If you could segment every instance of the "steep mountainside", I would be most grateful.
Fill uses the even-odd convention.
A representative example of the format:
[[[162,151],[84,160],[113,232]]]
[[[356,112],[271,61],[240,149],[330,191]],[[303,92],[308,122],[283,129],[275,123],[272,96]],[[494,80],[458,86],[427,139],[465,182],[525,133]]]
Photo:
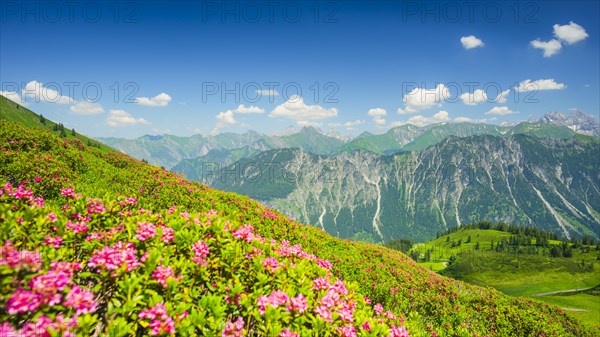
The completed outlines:
[[[451,137],[425,150],[389,156],[380,156],[369,152],[359,151],[331,156],[318,156],[299,150],[270,150],[233,164],[220,174],[203,176],[210,184],[218,188],[249,195],[307,223],[311,223],[334,235],[349,238],[363,231],[371,234],[376,241],[407,237],[418,239],[430,239],[436,232],[464,223],[482,220],[503,221],[515,224],[530,225],[556,232],[567,237],[585,235],[600,236],[600,164],[597,159],[600,152],[600,143],[592,141],[541,139],[517,135],[509,138],[478,136],[463,138]]]

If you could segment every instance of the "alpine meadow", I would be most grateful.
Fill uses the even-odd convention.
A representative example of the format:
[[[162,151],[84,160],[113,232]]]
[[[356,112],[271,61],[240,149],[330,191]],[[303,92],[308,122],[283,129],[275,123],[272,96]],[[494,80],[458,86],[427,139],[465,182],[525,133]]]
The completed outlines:
[[[600,337],[600,2],[596,1],[272,1],[6,1],[0,2],[0,337],[152,336],[395,337]]]

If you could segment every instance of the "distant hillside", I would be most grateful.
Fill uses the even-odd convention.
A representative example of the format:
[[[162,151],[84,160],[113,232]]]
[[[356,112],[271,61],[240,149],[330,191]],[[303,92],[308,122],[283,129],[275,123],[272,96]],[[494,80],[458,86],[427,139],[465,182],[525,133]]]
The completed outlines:
[[[58,129],[62,124],[51,121],[12,101],[1,95],[0,96],[0,120],[5,120],[19,123],[31,127],[41,128],[52,132],[55,134],[60,136],[62,130]],[[63,138],[76,138],[82,141],[86,144],[95,146],[102,150],[106,151],[113,150],[106,146],[102,143],[81,134],[76,129],[73,135],[73,129],[62,128],[64,129]]]

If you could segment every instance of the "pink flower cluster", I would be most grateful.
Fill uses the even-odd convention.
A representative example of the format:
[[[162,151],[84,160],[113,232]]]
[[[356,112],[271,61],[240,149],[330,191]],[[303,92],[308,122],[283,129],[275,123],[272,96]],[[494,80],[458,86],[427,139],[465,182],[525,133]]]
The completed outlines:
[[[100,214],[105,212],[106,208],[103,203],[101,199],[93,198],[95,199],[89,198],[88,197],[86,207],[88,214]]]
[[[152,307],[147,310],[142,310],[138,316],[141,319],[151,320],[149,326],[152,330],[150,335],[156,336],[162,333],[175,334],[175,324],[172,318],[167,314],[165,306],[162,302]]]
[[[98,272],[102,270],[116,270],[123,267],[128,271],[132,271],[141,265],[136,255],[137,252],[133,243],[128,243],[118,242],[110,247],[106,246],[94,253],[88,261],[88,265],[91,267],[96,267]]]
[[[69,186],[69,187],[61,189],[61,195],[67,198],[74,199],[80,198],[81,196],[81,194],[76,194],[72,186]]]
[[[12,294],[7,303],[7,310],[9,314],[13,315],[21,313],[33,313],[40,307],[44,305],[52,306],[60,304],[66,307],[76,309],[75,317],[83,314],[95,312],[97,307],[93,293],[86,289],[82,289],[77,285],[72,286],[68,291],[63,302],[63,292],[69,286],[73,284],[73,271],[80,270],[81,266],[76,263],[58,262],[54,262],[50,265],[52,269],[43,274],[35,276],[29,283],[30,290],[18,289]]]
[[[0,327],[0,336],[13,337],[21,336],[26,337],[45,337],[50,336],[50,330],[58,336],[67,337],[75,337],[75,334],[70,331],[77,325],[77,317],[67,318],[62,314],[58,314],[54,320],[44,315],[40,315],[35,322],[28,322],[24,324],[21,330],[17,330],[11,326],[8,322],[4,322]]]
[[[255,238],[253,226],[248,224],[246,224],[232,231],[232,233],[234,238],[239,239],[246,240],[244,241],[250,242]]]
[[[243,334],[244,328],[244,322],[242,317],[238,317],[238,319],[234,322],[228,321],[226,324],[225,328],[222,332],[222,337],[242,337],[245,335]]]
[[[86,233],[89,229],[86,222],[83,220],[79,222],[75,222],[67,221],[66,226],[66,228],[74,232],[75,234]]]
[[[10,183],[11,182],[7,182],[0,190],[0,195],[7,195],[19,200],[26,200],[31,206],[36,207],[44,208],[44,199],[40,197],[34,197],[32,190],[26,189],[24,184],[19,185],[17,189],[14,189]]]
[[[17,199],[33,200],[33,192],[30,190],[26,189],[24,185],[22,184],[17,187],[17,189],[14,189],[10,183],[11,182],[7,182],[4,186],[3,188],[3,192],[2,193],[13,197]]]
[[[80,288],[80,287],[76,285],[71,288],[65,299],[63,303],[64,306],[72,308],[76,310],[75,316],[78,316],[82,314],[92,313],[96,311],[97,307],[94,297],[93,293],[88,290]]]
[[[41,266],[42,260],[38,252],[36,251],[20,250],[22,251],[17,250],[13,245],[11,241],[6,241],[4,245],[0,247],[0,265],[5,265],[13,269],[19,270],[22,269],[29,269],[33,271],[39,270]]]
[[[59,236],[55,236],[47,235],[45,237],[45,244],[49,245],[56,249],[60,248],[60,246],[63,240],[63,238]]]
[[[278,270],[279,269],[279,265],[277,259],[273,257],[270,257],[266,258],[261,261],[265,269],[272,273]]]
[[[155,279],[165,288],[167,287],[167,279],[170,278],[177,280],[182,276],[176,278],[173,269],[169,266],[163,267],[165,266],[158,265],[151,276]]]
[[[402,326],[392,326],[390,329],[390,336],[388,337],[409,337],[409,334],[406,328]]]
[[[199,264],[197,265],[205,266],[207,263],[206,259],[210,251],[208,245],[204,242],[200,240],[192,245],[192,250],[193,250],[195,255],[194,255],[193,259],[194,263]]]
[[[281,306],[285,306],[285,311],[294,311],[299,313],[303,313],[307,311],[308,306],[306,298],[303,294],[299,294],[296,296],[291,298],[284,292],[280,290],[277,290],[268,296],[261,296],[257,299],[257,303],[260,313],[263,314],[265,313],[268,306],[273,308],[277,308]]]
[[[324,260],[317,258],[316,261],[317,265],[318,265],[328,270],[331,270],[332,266],[332,265],[328,260]]]
[[[343,337],[356,337],[357,335],[355,328],[352,326],[344,326],[341,328],[337,328],[336,331]]]
[[[279,337],[299,337],[299,334],[294,332],[288,328],[285,328],[279,335]]]
[[[174,231],[172,228],[165,226],[163,226],[162,229],[162,235],[161,240],[166,243],[172,242],[174,239]]]
[[[280,306],[288,303],[289,299],[286,293],[280,290],[276,290],[276,291],[272,293],[268,296],[260,296],[257,301],[257,304],[259,308],[260,314],[265,314],[267,306],[272,306],[270,307],[276,308]]]
[[[268,218],[271,219],[278,219],[279,217],[278,215],[274,213],[269,211],[265,211],[264,213],[263,211],[263,215]]]
[[[292,256],[296,256],[300,258],[313,260],[317,258],[312,254],[307,253],[302,250],[302,246],[298,244],[291,247],[289,241],[285,240],[282,240],[279,248],[275,249],[275,252],[281,256],[286,256],[284,257]]]
[[[317,290],[327,290],[324,296],[320,298],[313,312],[325,321],[330,323],[333,322],[333,309],[342,321],[350,323],[354,321],[354,312],[356,305],[354,302],[350,303],[340,297],[347,295],[348,291],[345,285],[341,280],[337,280],[333,285],[325,278],[321,277],[313,280],[313,289]]]
[[[304,313],[307,309],[307,301],[304,295],[300,294],[290,299],[291,304],[288,308],[289,311],[290,309],[299,313]]]
[[[137,233],[135,237],[139,240],[142,241],[152,238],[156,235],[156,227],[154,224],[147,222],[140,222],[137,227],[136,230]]]
[[[124,198],[126,199],[119,202],[120,206],[124,207],[128,205],[137,205],[137,200],[136,198],[128,197],[129,198]]]
[[[171,206],[168,210],[168,214],[172,214],[177,208],[177,207],[178,206],[175,205]]]

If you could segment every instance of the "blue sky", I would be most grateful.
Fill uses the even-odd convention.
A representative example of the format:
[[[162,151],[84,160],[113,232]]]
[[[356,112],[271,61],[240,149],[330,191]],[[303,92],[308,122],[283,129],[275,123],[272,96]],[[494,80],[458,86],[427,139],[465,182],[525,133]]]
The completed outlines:
[[[333,128],[344,134],[357,134],[365,130],[378,133],[405,122],[420,125],[437,122],[464,121],[495,123],[516,122],[551,111],[569,112],[574,107],[597,117],[600,110],[599,1],[488,2],[354,1],[323,2],[299,1],[280,2],[210,1],[87,2],[59,1],[44,2],[2,1],[0,13],[0,92],[51,119],[95,137],[136,137],[146,134],[168,133],[178,135],[253,130],[269,133],[292,126],[316,125],[325,130]]]

